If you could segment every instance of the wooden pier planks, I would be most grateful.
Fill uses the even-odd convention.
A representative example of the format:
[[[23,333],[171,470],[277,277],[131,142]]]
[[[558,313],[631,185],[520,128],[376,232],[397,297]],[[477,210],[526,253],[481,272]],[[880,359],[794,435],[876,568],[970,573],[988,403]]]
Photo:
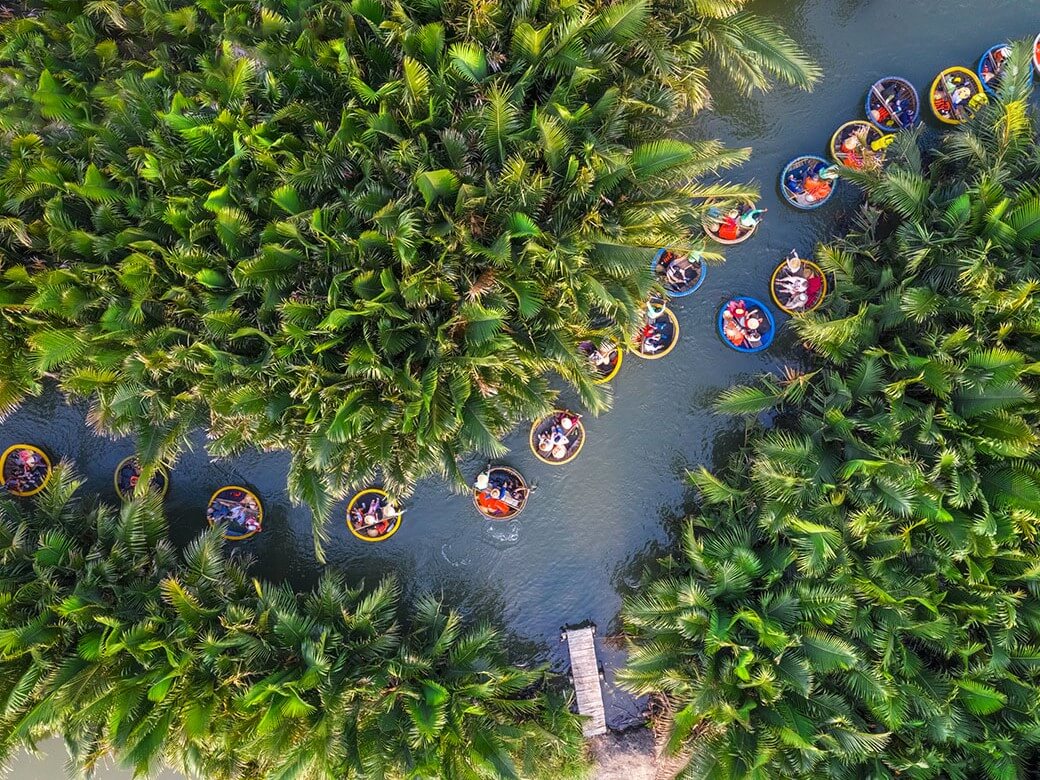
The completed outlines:
[[[598,660],[596,653],[593,626],[567,630],[565,634],[570,655],[571,670],[579,714],[588,718],[583,724],[583,733],[587,737],[603,734],[607,731]]]

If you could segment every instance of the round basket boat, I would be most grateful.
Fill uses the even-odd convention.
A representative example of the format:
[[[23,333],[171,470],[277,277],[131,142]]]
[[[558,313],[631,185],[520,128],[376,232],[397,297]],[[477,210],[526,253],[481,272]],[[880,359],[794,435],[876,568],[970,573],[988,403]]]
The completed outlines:
[[[916,89],[910,81],[899,77],[887,76],[874,83],[868,91],[865,101],[865,113],[871,123],[882,131],[890,132],[912,127],[918,122],[920,115],[920,98]]]
[[[985,91],[990,95],[996,95],[996,91],[999,87],[1011,54],[1011,47],[1007,44],[999,44],[990,48],[981,56],[976,69],[976,73]],[[1033,83],[1033,73],[1031,68],[1028,76],[1029,84]],[[1036,51],[1034,46],[1034,56]]]
[[[690,295],[698,289],[702,284],[706,275],[706,266],[699,256],[693,257],[687,254],[679,254],[663,248],[658,250],[651,263],[651,268],[657,280],[664,288],[669,297],[682,297]]]
[[[1038,34],[1034,40],[1033,47],[1033,63],[1036,71],[1040,72],[1040,34]]]
[[[794,207],[805,210],[819,208],[832,197],[837,188],[837,182],[824,175],[832,164],[816,155],[805,155],[792,159],[783,170],[780,179],[780,186],[783,197]]]
[[[987,103],[988,99],[977,75],[965,67],[955,66],[941,71],[932,82],[929,94],[932,110],[937,119],[944,123],[954,125],[961,124],[969,120],[977,110]]]
[[[886,134],[870,123],[864,120],[854,120],[841,125],[832,136],[830,143],[830,155],[838,163],[857,170],[880,168],[884,164],[885,151],[895,138],[893,134]]]
[[[252,537],[262,529],[263,509],[260,499],[249,489],[239,486],[224,486],[215,491],[209,502],[207,509],[207,520],[210,525],[225,524],[223,537],[230,541],[240,541]]]
[[[828,286],[826,276],[820,267],[811,261],[795,257],[789,257],[782,261],[773,272],[770,283],[770,290],[773,301],[779,309],[790,315],[797,315],[812,311],[820,305],[827,294]]]
[[[504,466],[492,466],[487,473],[487,486],[480,488],[475,486],[473,490],[473,503],[479,513],[490,520],[502,521],[516,518],[526,507],[529,497],[529,488],[523,476],[514,469]]]
[[[766,212],[766,208],[759,210],[750,206],[724,212],[714,207],[709,209],[702,219],[702,226],[704,231],[714,242],[725,245],[734,245],[742,243],[750,238],[757,230],[760,220],[756,220],[752,226],[748,227],[742,225],[739,220],[744,215],[752,211]]]
[[[596,384],[601,384],[611,381],[618,373],[621,367],[624,352],[615,343],[607,341],[597,345],[591,341],[584,341],[579,344],[579,349],[588,359],[593,371],[597,375]]]
[[[399,530],[404,510],[399,504],[391,500],[386,492],[377,488],[368,488],[355,494],[347,506],[346,523],[351,533],[359,539],[366,542],[378,542],[386,540]]]
[[[52,475],[52,466],[49,458],[43,450],[31,444],[19,443],[7,448],[0,456],[0,470],[3,476],[3,485],[10,494],[21,497],[28,497],[40,493],[48,483]]]
[[[120,499],[125,501],[132,498],[137,486],[141,470],[137,456],[130,456],[125,458],[118,464],[114,473],[114,484],[115,490]],[[149,483],[149,487],[161,497],[166,495],[169,485],[169,479],[167,471],[161,467],[157,467]]]
[[[644,313],[644,323],[629,345],[629,349],[636,355],[644,359],[653,360],[662,358],[669,354],[678,342],[679,334],[679,325],[675,314],[667,308],[663,308],[660,315],[652,318],[648,313]]]
[[[774,340],[776,329],[774,317],[766,305],[751,297],[742,296],[731,299],[720,308],[717,319],[717,328],[720,336],[725,344],[736,351],[748,353],[759,352],[769,347]]]
[[[541,461],[550,465],[562,465],[573,461],[583,448],[586,436],[584,427],[580,416],[568,410],[554,410],[553,413],[533,422],[529,433],[529,445],[534,455]]]

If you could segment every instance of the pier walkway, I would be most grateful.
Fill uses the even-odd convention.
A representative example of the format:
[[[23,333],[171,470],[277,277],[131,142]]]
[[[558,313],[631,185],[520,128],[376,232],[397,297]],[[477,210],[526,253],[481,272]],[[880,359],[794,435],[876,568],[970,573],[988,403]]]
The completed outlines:
[[[565,630],[563,635],[568,644],[571,664],[571,672],[579,713],[588,718],[583,724],[583,734],[588,737],[604,734],[607,730],[598,661],[595,646],[595,626],[584,627]]]

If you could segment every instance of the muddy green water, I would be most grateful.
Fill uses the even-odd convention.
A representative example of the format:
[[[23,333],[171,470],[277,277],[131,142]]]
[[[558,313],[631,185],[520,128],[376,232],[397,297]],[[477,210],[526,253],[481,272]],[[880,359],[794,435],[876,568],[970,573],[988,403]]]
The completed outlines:
[[[777,186],[779,172],[789,159],[801,153],[824,154],[831,133],[842,122],[862,117],[864,92],[879,76],[903,75],[924,91],[941,68],[957,64],[974,66],[984,49],[1007,38],[1032,37],[1040,30],[1040,1],[1030,0],[764,0],[754,10],[777,18],[821,62],[826,76],[812,94],[784,88],[746,101],[716,84],[714,113],[704,113],[690,125],[694,137],[719,137],[732,146],[753,146],[753,160],[731,178],[758,182],[769,215],[754,239],[729,251],[727,264],[710,268],[705,283],[693,296],[672,301],[681,326],[680,343],[666,359],[646,362],[628,355],[615,382],[613,411],[587,422],[588,442],[575,463],[555,468],[539,463],[528,450],[525,425],[506,441],[512,451],[503,461],[521,470],[537,488],[523,516],[513,524],[487,523],[476,514],[468,496],[456,495],[434,480],[419,485],[402,529],[384,544],[363,544],[343,524],[343,505],[337,507],[327,563],[356,580],[396,575],[409,591],[433,590],[468,615],[493,616],[513,634],[518,654],[566,669],[566,650],[559,642],[560,625],[592,619],[604,637],[614,632],[622,593],[636,584],[642,567],[663,552],[690,496],[681,477],[688,467],[720,458],[742,435],[741,424],[712,415],[709,405],[720,390],[735,382],[800,360],[800,350],[783,328],[771,350],[757,355],[740,355],[721,344],[713,324],[719,305],[734,293],[768,300],[768,276],[780,257],[795,247],[806,257],[816,243],[839,230],[859,197],[847,184],[830,203],[816,212],[799,212],[782,203]],[[307,588],[321,571],[313,559],[309,514],[290,505],[284,488],[285,456],[253,453],[232,461],[210,462],[201,433],[174,470],[168,502],[174,539],[182,544],[204,528],[204,508],[212,490],[224,483],[247,483],[260,491],[267,511],[264,533],[238,546],[257,556],[260,574]],[[28,403],[0,428],[0,444],[31,440],[56,455],[73,459],[92,489],[112,497],[112,469],[133,448],[130,442],[98,438],[84,426],[84,410],[52,393]],[[624,659],[608,642],[600,642],[610,725],[621,728],[638,720],[643,705],[615,689],[612,672]],[[43,762],[27,759],[15,769],[18,780],[60,778],[64,751],[52,743]],[[483,463],[475,458],[466,467],[474,474]],[[925,107],[925,124],[938,128]]]

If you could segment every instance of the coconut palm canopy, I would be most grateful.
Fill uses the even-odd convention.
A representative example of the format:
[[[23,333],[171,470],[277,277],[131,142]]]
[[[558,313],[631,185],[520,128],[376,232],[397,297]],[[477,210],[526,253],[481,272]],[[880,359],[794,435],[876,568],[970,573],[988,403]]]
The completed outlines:
[[[326,518],[331,501],[378,471],[397,494],[429,472],[457,477],[456,457],[465,451],[500,454],[498,438],[519,420],[551,409],[547,370],[565,377],[594,412],[607,402],[576,345],[606,316],[622,335],[652,282],[645,270],[656,245],[688,246],[698,230],[692,203],[750,197],[754,190],[724,183],[698,184],[695,177],[739,163],[747,151],[665,138],[679,112],[706,102],[703,65],[731,46],[742,52],[727,68],[742,87],[760,86],[769,74],[807,85],[817,73],[785,36],[731,3],[652,6],[645,0],[614,4],[551,2],[452,3],[446,2],[194,3],[133,0],[125,3],[52,2],[0,25],[0,166],[3,340],[0,410],[9,410],[45,376],[56,376],[65,391],[93,398],[92,421],[104,430],[138,435],[144,465],[173,458],[191,428],[207,426],[212,453],[225,456],[248,446],[293,451],[290,492]]]

